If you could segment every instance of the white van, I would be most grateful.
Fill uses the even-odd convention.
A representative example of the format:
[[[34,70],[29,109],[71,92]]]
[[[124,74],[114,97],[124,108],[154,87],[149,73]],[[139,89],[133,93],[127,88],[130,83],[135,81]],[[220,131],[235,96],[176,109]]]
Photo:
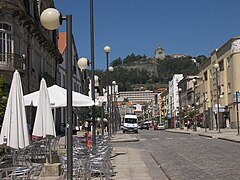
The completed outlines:
[[[123,125],[122,130],[123,128],[123,133],[128,132],[133,132],[138,133],[138,120],[136,115],[132,114],[126,114],[124,117]]]

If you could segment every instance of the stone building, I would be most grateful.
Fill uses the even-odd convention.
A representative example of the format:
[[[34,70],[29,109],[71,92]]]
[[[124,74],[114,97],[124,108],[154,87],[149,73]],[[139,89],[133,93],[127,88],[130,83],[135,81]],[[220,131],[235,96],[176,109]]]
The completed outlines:
[[[62,57],[57,47],[58,31],[48,31],[41,25],[40,18],[40,14],[46,7],[54,7],[54,4],[52,0],[38,1],[40,0],[1,0],[0,3],[0,74],[3,75],[4,81],[4,88],[9,90],[13,74],[15,70],[19,71],[22,79],[23,93],[27,94],[34,91],[39,90],[40,81],[42,77],[44,77],[48,86],[56,83],[57,64],[62,62]]]
[[[159,45],[158,46],[155,51],[155,58],[158,59],[164,59],[165,57],[165,53],[163,48]]]
[[[55,83],[57,70],[56,68],[58,63],[62,62],[62,58],[57,47],[57,31],[49,31],[43,28],[40,22],[40,13],[47,7],[53,7],[54,5],[52,0],[41,1],[33,0],[30,1],[26,0],[21,1],[17,0],[1,0],[0,5],[0,71],[4,76],[4,81],[6,85],[10,85],[13,73],[16,69],[21,73],[24,95],[39,89],[40,80],[43,76],[46,80],[48,85]]]

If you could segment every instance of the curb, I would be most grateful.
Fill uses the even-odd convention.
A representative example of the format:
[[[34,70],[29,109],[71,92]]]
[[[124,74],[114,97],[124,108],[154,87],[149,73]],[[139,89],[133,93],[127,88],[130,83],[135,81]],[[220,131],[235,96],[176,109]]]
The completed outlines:
[[[151,152],[150,155],[155,162],[158,166],[159,168],[162,172],[164,176],[164,178],[171,180],[170,179],[170,178],[166,173],[159,162],[154,156]]]
[[[210,138],[214,138],[214,137],[210,135],[198,134],[198,136],[200,136]]]
[[[240,141],[230,139],[218,137],[217,139],[222,140],[233,142],[238,143],[240,143]]]

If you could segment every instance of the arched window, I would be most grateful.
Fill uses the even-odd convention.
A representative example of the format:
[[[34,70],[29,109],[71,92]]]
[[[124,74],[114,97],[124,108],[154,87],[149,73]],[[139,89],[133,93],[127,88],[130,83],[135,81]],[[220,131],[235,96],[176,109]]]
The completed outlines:
[[[0,53],[12,53],[12,26],[9,24],[2,22],[0,22]]]

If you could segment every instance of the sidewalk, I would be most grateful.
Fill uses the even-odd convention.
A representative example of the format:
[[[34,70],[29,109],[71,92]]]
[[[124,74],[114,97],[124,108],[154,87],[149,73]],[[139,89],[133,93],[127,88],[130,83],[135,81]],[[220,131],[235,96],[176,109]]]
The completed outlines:
[[[118,131],[111,139],[111,143],[113,143],[113,155],[112,163],[114,167],[115,176],[114,176],[110,179],[119,180],[157,180],[161,179],[162,180],[166,180],[168,179],[161,170],[156,163],[149,153],[146,153],[146,151],[135,149],[137,148],[133,148],[130,146],[128,147],[114,146],[114,144],[122,142],[134,142],[139,141],[139,140],[136,135],[127,133],[123,134],[122,132]]]
[[[116,134],[112,135],[110,142],[111,143],[113,144],[113,151],[111,160],[114,168],[113,170],[115,175],[110,178],[113,180],[159,180],[159,179],[163,180],[167,180],[166,176],[163,173],[149,153],[147,154],[148,153],[143,154],[143,152],[135,148],[117,146],[116,142],[117,143],[130,142],[135,142],[139,141],[139,140],[135,134],[123,133],[121,132],[123,131],[118,131]],[[47,176],[49,177],[39,177],[39,180],[55,180],[59,179],[59,175],[58,177],[51,177]],[[99,178],[91,178],[94,180],[99,180]],[[64,139],[61,140],[64,141]]]
[[[181,129],[177,128],[178,129],[166,129],[166,132],[179,133],[191,134],[195,134],[199,136],[203,136],[206,137],[219,139],[224,140],[240,143],[240,135],[237,135],[238,133],[237,129],[220,129],[220,133],[219,134],[218,130],[210,130],[207,128],[205,132],[205,128],[197,128],[197,131],[193,131],[192,129],[187,130],[185,127],[185,129]]]

